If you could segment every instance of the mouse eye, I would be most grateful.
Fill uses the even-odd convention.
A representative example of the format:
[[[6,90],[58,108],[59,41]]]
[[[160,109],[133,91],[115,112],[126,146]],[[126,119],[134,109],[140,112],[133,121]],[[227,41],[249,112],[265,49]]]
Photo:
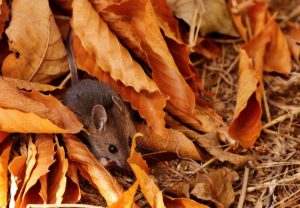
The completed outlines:
[[[108,149],[110,153],[116,153],[118,151],[117,147],[113,145],[109,145]]]

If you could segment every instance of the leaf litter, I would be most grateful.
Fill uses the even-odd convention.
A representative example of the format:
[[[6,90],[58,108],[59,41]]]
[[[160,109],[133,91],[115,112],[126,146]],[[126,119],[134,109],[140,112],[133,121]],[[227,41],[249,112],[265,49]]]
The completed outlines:
[[[99,61],[97,49],[81,41],[80,49],[74,51],[83,70],[89,74],[113,85],[125,100],[130,101],[132,105],[148,123],[139,129],[148,129],[143,139],[147,142],[137,141],[137,149],[145,147],[158,151],[174,152],[169,158],[159,158],[159,154],[153,154],[151,160],[156,161],[148,166],[143,157],[132,148],[130,163],[137,179],[115,172],[111,175],[104,167],[100,166],[84,145],[72,135],[64,136],[65,146],[61,146],[56,137],[39,133],[68,133],[74,133],[82,126],[69,115],[69,119],[73,120],[74,126],[66,126],[57,112],[64,113],[65,109],[54,99],[38,93],[52,91],[54,95],[64,86],[57,87],[57,82],[48,83],[56,77],[61,77],[64,71],[58,71],[54,74],[39,74],[38,69],[25,76],[18,74],[17,79],[5,77],[1,79],[19,101],[15,103],[2,99],[3,112],[10,112],[15,118],[34,118],[37,123],[43,119],[53,123],[42,128],[33,125],[29,132],[40,134],[34,135],[21,134],[26,143],[19,147],[14,139],[9,160],[8,156],[11,140],[17,135],[0,134],[1,179],[11,180],[9,188],[6,183],[1,183],[1,189],[10,191],[10,206],[16,203],[22,207],[27,203],[76,203],[81,199],[81,203],[104,206],[119,207],[176,207],[294,207],[299,204],[299,142],[300,69],[299,64],[299,23],[298,1],[272,0],[269,10],[278,12],[278,16],[269,16],[263,1],[245,1],[231,0],[228,7],[238,30],[247,44],[240,39],[232,39],[222,36],[207,34],[194,51],[200,53],[191,60],[185,55],[181,57],[175,52],[188,50],[188,46],[183,43],[190,34],[181,31],[182,41],[178,34],[169,14],[164,16],[146,0],[137,2],[131,1],[124,1],[129,7],[142,6],[141,10],[151,17],[156,13],[158,17],[146,37],[140,36],[142,24],[128,27],[128,31],[118,27],[129,22],[125,17],[132,14],[130,9],[124,12],[114,1],[91,1],[96,11],[118,39],[126,38],[122,44],[134,52],[155,71],[153,80],[146,77],[147,82],[138,82],[128,79],[122,79],[122,70],[118,75],[113,67],[102,66],[110,62]],[[228,132],[227,125],[240,116],[246,106],[254,107],[248,99],[256,100],[260,110],[256,107],[245,114],[242,120],[247,126],[238,126],[233,134]],[[171,54],[165,51],[166,44],[156,48],[156,42],[148,38],[152,36],[162,41],[158,28],[162,29],[167,37],[164,37]],[[182,94],[175,94],[176,90],[166,88],[166,80],[177,80],[181,83]],[[17,127],[9,124],[3,129],[12,132],[25,132],[21,122]],[[56,0],[57,6],[70,11],[73,7],[63,1]],[[158,66],[169,68],[167,64],[179,67],[165,75]],[[1,192],[0,199],[1,206],[8,204],[6,193]],[[244,95],[245,82],[253,85],[250,92]],[[290,55],[280,54],[289,49],[294,59],[289,63]],[[263,15],[255,17],[260,14],[250,8],[254,6],[259,8]],[[255,19],[254,23],[248,20],[240,21],[247,16]],[[18,103],[24,101],[30,105],[22,108]],[[197,31],[196,25],[190,24],[191,28],[189,32]],[[194,99],[191,92],[195,95],[198,106],[193,107]],[[256,121],[252,124],[253,113],[257,114]],[[183,97],[193,103],[182,103]],[[31,83],[27,76],[32,77],[38,75]],[[53,25],[52,16],[46,26]],[[263,74],[263,70],[279,72]],[[248,149],[244,149],[235,141],[237,140]],[[74,36],[74,42],[84,40]],[[133,22],[139,23],[135,18],[143,16],[133,16]],[[80,57],[84,54],[90,58],[86,59]],[[249,80],[249,72],[255,81]],[[208,39],[213,45],[206,45]],[[208,51],[205,47],[211,48],[213,52]],[[281,76],[277,73],[282,73],[289,76]],[[212,23],[211,27],[220,27]],[[242,103],[240,110],[237,103]],[[53,10],[54,14],[62,12]],[[129,190],[123,192],[122,187]],[[263,41],[257,36],[263,36]],[[162,81],[162,75],[167,76]],[[64,129],[58,129],[54,124]],[[245,76],[240,75],[248,71]],[[172,99],[167,101],[168,95]],[[58,107],[53,110],[53,105]],[[246,137],[244,133],[251,135]],[[133,31],[137,32],[135,37]]]

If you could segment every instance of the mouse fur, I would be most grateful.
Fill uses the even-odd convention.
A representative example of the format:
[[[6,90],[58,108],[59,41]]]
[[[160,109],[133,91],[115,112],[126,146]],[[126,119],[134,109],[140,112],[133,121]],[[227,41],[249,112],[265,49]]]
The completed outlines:
[[[127,159],[129,155],[129,141],[135,133],[135,128],[126,105],[112,87],[97,80],[85,79],[76,83],[75,85],[68,89],[64,97],[64,102],[78,117],[83,124],[86,131],[81,133],[83,140],[99,161],[104,158],[115,162],[120,167],[126,169],[128,168]]]

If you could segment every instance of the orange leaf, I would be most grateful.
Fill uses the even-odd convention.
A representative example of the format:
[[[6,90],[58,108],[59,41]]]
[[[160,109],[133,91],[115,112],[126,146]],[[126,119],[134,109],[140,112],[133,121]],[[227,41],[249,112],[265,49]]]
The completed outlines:
[[[17,0],[12,2],[12,18],[9,26],[6,31],[6,33],[9,39],[10,49],[14,51],[14,53],[10,54],[4,61],[2,68],[3,75],[6,76],[22,79],[29,81],[44,82],[44,83],[49,82],[67,72],[68,70],[67,54],[58,28],[55,22],[54,17],[51,11],[47,0],[41,0],[35,3],[29,0]],[[29,36],[31,40],[27,40]]]
[[[128,190],[124,192],[120,198],[119,198],[117,202],[113,203],[109,208],[120,208],[118,207],[127,208],[132,208],[134,203],[134,197],[136,193],[138,186],[138,182],[136,181]]]
[[[299,64],[300,64],[300,43],[299,45],[300,39],[300,28],[299,24],[293,23],[288,23],[287,28],[287,34],[286,36],[289,47],[295,61]]]
[[[157,23],[155,13],[150,0],[135,0],[123,1],[120,3],[112,3],[111,1],[109,6],[108,3],[99,3],[99,1],[94,0],[93,5],[112,30],[126,45],[128,47],[135,52],[135,54],[148,64],[152,70],[152,75],[153,79],[164,94],[170,96],[170,102],[175,106],[187,114],[191,114],[195,107],[195,97],[192,91],[180,73],[161,33],[159,25]]]
[[[18,156],[13,159],[9,165],[9,167],[8,168],[11,174],[11,189],[10,194],[11,192],[10,201],[10,207],[15,207],[15,200],[21,190],[24,180],[26,168],[26,155],[21,155],[23,156]]]
[[[59,144],[57,137],[55,137],[56,145],[56,160],[52,167],[48,177],[49,184],[48,187],[48,201],[46,201],[50,204],[61,204],[63,200],[63,195],[65,191],[67,182],[66,174],[68,169],[68,161],[65,154],[64,148],[61,146]]]
[[[67,182],[65,191],[63,197],[63,203],[76,203],[80,200],[81,196],[81,194],[79,184],[78,174],[78,170],[75,163],[70,161],[69,162],[69,163],[67,175]]]
[[[0,131],[0,143],[2,143],[8,135],[10,133]]]
[[[0,146],[0,191],[0,207],[7,207],[7,202],[8,184],[8,162],[10,154],[11,144],[12,146],[12,140],[5,140]]]
[[[263,2],[258,2],[256,1],[252,3],[253,5],[246,9],[245,15],[239,14],[233,14],[235,22],[237,27],[241,27],[240,22],[242,18],[245,23],[247,15],[250,26],[248,29],[247,33],[251,34],[251,37],[246,39],[250,39],[249,43],[254,39],[259,39],[256,37],[267,38],[265,36],[269,36],[269,41],[267,44],[265,53],[260,55],[264,56],[264,70],[268,72],[274,72],[281,73],[287,75],[290,73],[292,67],[291,64],[291,55],[289,50],[287,41],[282,32],[280,28],[271,15],[268,11],[268,5]],[[240,29],[240,33],[241,31],[244,29]],[[260,34],[263,33],[263,35]]]
[[[18,156],[20,157],[15,158],[9,166],[11,166],[9,168],[14,177],[21,175],[21,178],[23,178],[22,184],[20,184],[20,188],[18,185],[18,189],[17,194],[19,195],[15,195],[16,201],[14,202],[15,201],[12,202],[13,206],[11,207],[19,207],[21,203],[25,188],[27,183],[30,179],[31,174],[36,164],[37,158],[37,152],[36,145],[32,142],[32,138],[30,137],[29,136],[27,155],[25,155],[26,159],[26,163],[24,165],[23,163],[24,161],[23,156]],[[23,168],[19,170],[15,168],[20,166],[24,167],[26,171],[23,171]],[[16,172],[19,171],[21,172]]]
[[[3,1],[1,1],[0,4],[0,39],[1,41],[3,30],[4,32],[5,22],[9,20],[9,9],[7,4],[5,0]]]
[[[287,41],[284,35],[279,26],[275,21],[270,18],[271,23],[272,31],[270,34],[270,42],[267,46],[266,51],[266,53],[264,57],[265,64],[264,70],[268,72],[274,72],[281,73],[287,76],[288,76],[291,71],[292,67],[291,57],[291,53],[289,49]],[[266,25],[263,26],[266,27]]]
[[[164,203],[165,203],[167,208],[209,208],[208,206],[201,204],[191,199],[185,198],[173,198],[166,196],[164,196]]]
[[[165,36],[171,39],[177,43],[179,44],[183,44],[180,33],[177,19],[174,18],[173,13],[166,0],[151,0],[157,19],[157,21],[160,27],[163,31]],[[174,60],[176,61],[175,57]]]
[[[29,132],[42,133],[64,133],[68,132],[72,133],[76,133],[80,131],[82,127],[82,125],[73,112],[72,112],[62,104],[54,97],[50,95],[47,96],[35,91],[27,92],[18,90],[8,82],[0,78],[0,86],[2,90],[0,92],[0,129],[7,132],[21,132],[25,133]]]
[[[164,208],[165,206],[163,202],[163,198],[162,193],[156,185],[153,180],[149,175],[148,168],[146,163],[143,159],[140,153],[135,152],[136,142],[136,137],[141,136],[138,134],[136,134],[133,139],[132,144],[130,158],[129,156],[128,162],[130,165],[136,177],[140,187],[143,194],[147,200],[151,207]]]
[[[77,166],[83,174],[82,175],[94,185],[105,199],[109,206],[116,202],[123,192],[123,188],[109,172],[103,166],[100,162],[98,162],[91,152],[87,148],[83,143],[73,135],[64,135],[63,138],[66,146],[69,159],[73,162],[76,162]]]
[[[38,181],[42,178],[43,176],[49,172],[49,167],[55,162],[54,157],[54,153],[55,155],[54,149],[53,138],[49,135],[37,135],[36,141],[35,142],[37,153],[36,158],[36,162],[34,167],[27,182],[25,183],[24,184],[24,191],[21,196],[20,194],[18,198],[19,200],[20,198],[20,207],[26,207],[27,204],[34,203],[45,203],[47,202],[42,200],[44,199],[39,195],[39,189],[43,189],[39,187]]]
[[[252,59],[250,59],[245,50],[241,49],[240,52],[239,75],[240,75],[238,83],[238,91],[236,104],[234,117],[230,127],[229,128],[229,133],[231,137],[239,141],[243,146],[243,147],[248,148],[252,146],[258,137],[262,128],[261,117],[262,112],[261,107],[261,96],[262,72],[262,68],[254,68],[253,64]],[[254,59],[262,59],[261,54],[257,50],[257,56],[255,55]],[[261,64],[256,63],[256,67],[261,66]]]
[[[45,92],[53,91],[58,89],[62,89],[62,87],[58,86],[49,85],[47,84],[43,84],[35,82],[31,82],[19,79],[7,77],[0,77],[0,79],[2,79],[6,81],[12,85],[19,89],[22,89],[28,91],[32,91],[30,90]]]
[[[109,74],[104,72],[96,65],[95,58],[86,51],[82,46],[79,39],[75,36],[73,40],[74,55],[75,55],[78,67],[84,70],[92,76],[96,77],[103,82],[111,85],[121,96],[125,101],[129,101],[134,109],[138,110],[140,114],[154,130],[158,134],[164,136],[165,139],[166,137],[165,123],[164,118],[165,114],[163,110],[165,106],[166,102],[166,97],[159,92],[151,93],[147,91],[136,92],[133,88],[127,87],[121,83],[114,80],[109,76]]]
[[[73,1],[73,10],[72,27],[75,34],[79,39],[84,49],[95,56],[96,63],[99,68],[105,72],[109,72],[110,76],[116,81],[119,81],[126,86],[133,87],[135,91],[139,92],[143,90],[147,90],[150,93],[158,92],[159,90],[157,86],[144,72],[141,66],[133,60],[127,49],[120,43],[118,39],[110,30],[105,22],[98,15],[88,0],[80,0],[78,1]]]

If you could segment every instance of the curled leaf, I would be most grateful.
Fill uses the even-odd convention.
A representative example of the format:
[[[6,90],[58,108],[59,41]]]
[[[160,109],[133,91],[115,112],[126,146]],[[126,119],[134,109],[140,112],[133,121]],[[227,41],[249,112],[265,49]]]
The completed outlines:
[[[64,135],[63,138],[67,149],[67,153],[69,158],[72,162],[76,163],[76,165],[80,170],[85,178],[91,182],[98,190],[105,199],[109,206],[116,202],[123,192],[123,188],[109,172],[105,169],[101,163],[96,160],[96,159],[83,143],[73,135]]]

